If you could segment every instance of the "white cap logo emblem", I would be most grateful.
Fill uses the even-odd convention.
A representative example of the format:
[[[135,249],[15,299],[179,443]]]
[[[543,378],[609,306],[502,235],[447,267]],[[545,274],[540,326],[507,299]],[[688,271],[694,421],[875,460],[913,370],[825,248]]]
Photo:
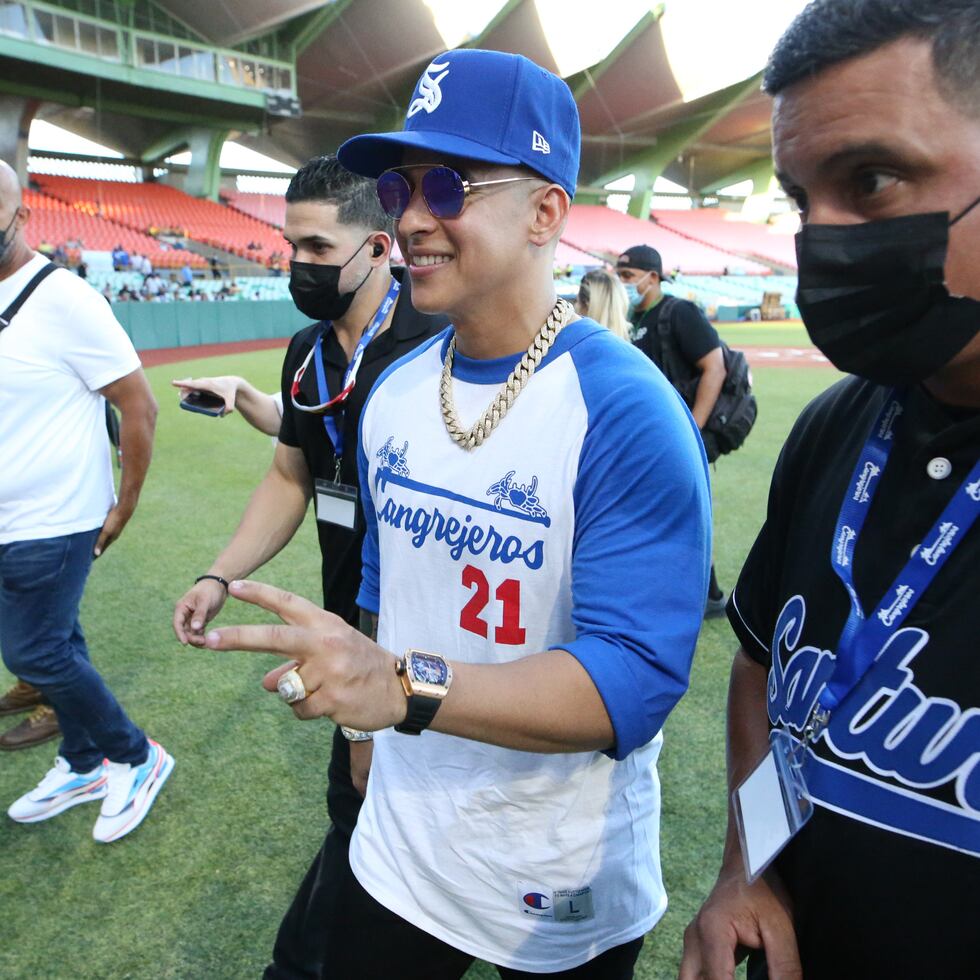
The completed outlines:
[[[532,136],[532,151],[536,152],[540,152],[544,154],[550,154],[550,145],[543,135],[537,131],[533,131]]]
[[[442,98],[440,83],[449,73],[449,62],[439,63],[434,61],[428,66],[419,82],[419,95],[411,104],[407,112],[406,119],[410,118],[422,109],[431,114],[440,105]]]

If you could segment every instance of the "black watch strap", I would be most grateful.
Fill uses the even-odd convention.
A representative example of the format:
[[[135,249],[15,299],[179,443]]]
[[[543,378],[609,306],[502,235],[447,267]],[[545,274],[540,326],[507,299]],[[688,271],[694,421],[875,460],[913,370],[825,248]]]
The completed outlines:
[[[421,695],[413,695],[407,698],[407,713],[405,719],[399,724],[394,726],[395,731],[403,734],[418,735],[430,725],[443,700]]]

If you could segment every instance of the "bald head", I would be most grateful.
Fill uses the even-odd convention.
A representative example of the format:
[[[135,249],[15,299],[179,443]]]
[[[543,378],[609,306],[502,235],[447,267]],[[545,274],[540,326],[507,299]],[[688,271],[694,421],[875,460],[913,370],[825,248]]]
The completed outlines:
[[[0,160],[0,279],[5,278],[31,259],[34,254],[24,240],[23,229],[29,217],[30,211],[23,204],[22,190],[15,170],[6,161]]]
[[[12,216],[14,211],[22,205],[22,191],[16,172],[6,161],[0,160],[0,217],[4,218],[3,224],[6,225]]]

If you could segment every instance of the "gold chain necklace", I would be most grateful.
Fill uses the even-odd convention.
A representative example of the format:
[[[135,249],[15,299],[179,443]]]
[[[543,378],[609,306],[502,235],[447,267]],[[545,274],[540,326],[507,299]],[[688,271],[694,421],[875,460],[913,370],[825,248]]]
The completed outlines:
[[[455,334],[448,345],[441,378],[440,396],[443,419],[450,437],[464,449],[470,451],[483,443],[504,417],[551,347],[556,337],[574,315],[573,306],[563,299],[559,298],[543,326],[511,373],[501,390],[490,404],[480,419],[468,430],[464,430],[457,415],[452,394],[452,368],[456,344]]]

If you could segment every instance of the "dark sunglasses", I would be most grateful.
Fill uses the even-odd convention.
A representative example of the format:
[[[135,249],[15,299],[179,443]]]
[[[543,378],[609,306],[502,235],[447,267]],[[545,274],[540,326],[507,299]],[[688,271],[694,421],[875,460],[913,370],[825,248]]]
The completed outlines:
[[[450,167],[439,165],[413,165],[413,166],[389,169],[381,174],[377,180],[377,194],[383,210],[393,219],[400,219],[408,207],[413,193],[413,186],[401,171],[427,168],[420,181],[422,197],[430,213],[437,218],[453,218],[461,213],[465,199],[473,188],[529,180],[540,179],[535,177],[517,177],[486,181],[470,182]]]

